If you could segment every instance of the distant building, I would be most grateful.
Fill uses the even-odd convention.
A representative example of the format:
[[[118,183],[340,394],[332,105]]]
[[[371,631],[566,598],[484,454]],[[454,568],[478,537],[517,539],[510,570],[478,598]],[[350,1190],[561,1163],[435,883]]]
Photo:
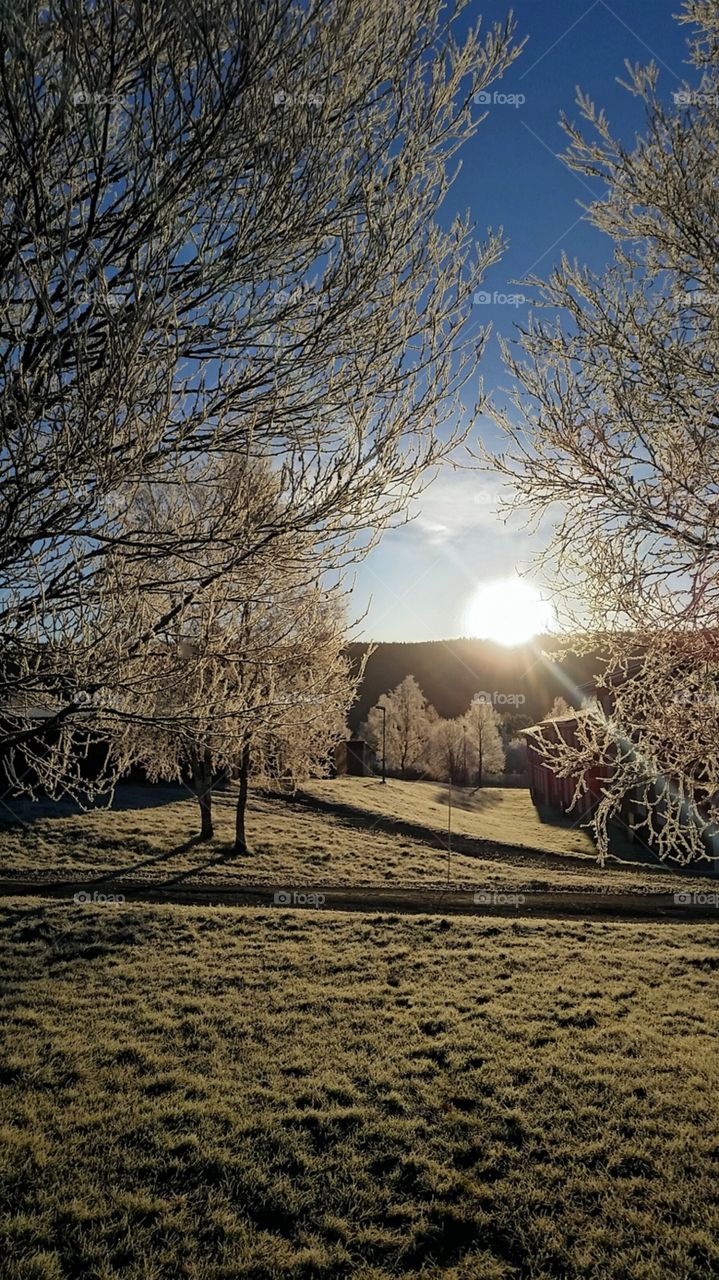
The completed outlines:
[[[576,729],[580,718],[588,713],[577,711],[544,721],[519,732],[526,739],[530,794],[537,809],[549,815],[553,812],[563,814],[569,810],[575,793],[577,779],[572,777],[559,777],[554,773],[551,765],[543,757],[539,743],[562,740],[571,746],[576,743]],[[588,819],[592,814],[601,793],[601,769],[599,765],[585,774],[586,790],[578,802],[578,806],[570,811],[577,822]]]
[[[372,776],[375,772],[375,753],[368,743],[358,737],[340,741],[335,750],[335,763],[337,775],[364,776]]]
[[[611,774],[611,762],[598,762],[584,773],[584,788],[575,805],[571,808],[578,781],[577,776],[561,777],[555,773],[551,763],[544,759],[540,744],[562,740],[571,746],[576,745],[576,731],[581,719],[591,713],[587,710],[579,710],[554,718],[548,718],[520,732],[527,744],[530,796],[541,817],[546,821],[568,814],[570,820],[577,826],[590,819],[601,797],[603,783]],[[634,841],[636,829],[641,827],[645,819],[645,806],[638,793],[629,792],[624,798],[618,817],[630,841]],[[712,856],[709,866],[711,872],[719,875],[719,831],[705,836],[705,845]],[[611,693],[602,690],[597,699],[608,714],[611,708]],[[651,856],[652,852],[643,836],[641,842]],[[655,798],[661,812],[661,797],[655,791]]]

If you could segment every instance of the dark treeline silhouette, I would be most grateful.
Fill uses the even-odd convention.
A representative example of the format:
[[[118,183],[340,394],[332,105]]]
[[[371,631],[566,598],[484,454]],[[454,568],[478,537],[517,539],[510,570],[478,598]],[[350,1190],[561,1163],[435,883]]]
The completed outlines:
[[[540,650],[555,651],[560,647],[556,640],[538,640],[531,644],[508,648],[483,640],[463,638],[454,640],[410,643],[379,643],[368,659],[358,698],[350,711],[349,722],[352,732],[357,732],[381,694],[394,689],[408,673],[415,677],[427,699],[442,717],[451,718],[463,714],[474,693],[481,692],[524,696],[524,703],[496,701],[495,705],[504,720],[510,719],[520,728],[544,717],[557,696],[562,696],[572,705],[580,705],[579,686],[590,682],[598,667],[592,656],[569,655],[561,664],[540,657]],[[347,649],[357,663],[370,646],[364,643],[353,643]]]

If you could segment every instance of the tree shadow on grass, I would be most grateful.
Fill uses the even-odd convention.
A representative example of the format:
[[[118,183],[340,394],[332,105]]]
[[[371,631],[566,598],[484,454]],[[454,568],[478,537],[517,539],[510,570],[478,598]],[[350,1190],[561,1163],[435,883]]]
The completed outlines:
[[[230,848],[224,853],[219,854],[211,859],[194,867],[181,872],[169,879],[159,882],[159,887],[165,888],[185,881],[197,874],[215,867],[221,867],[228,864],[236,865],[244,858],[251,856],[251,851],[238,852],[234,848]]]
[[[306,792],[298,791],[292,794],[276,793],[272,798],[330,814],[347,826],[402,836],[446,853],[447,833],[421,824],[378,814],[363,808],[343,802],[320,799]],[[480,837],[469,837],[453,832],[451,838],[452,851],[472,857],[502,861],[510,854],[517,853],[526,858],[528,865],[563,867],[575,865],[586,869],[587,863],[594,860],[588,855],[557,854],[526,846],[503,843]]]
[[[205,843],[199,834],[190,838],[179,845],[139,862],[98,874],[87,881],[88,884],[99,884],[128,875],[148,867],[168,862],[177,856],[189,851],[200,843]],[[188,874],[193,874],[197,868],[193,868]]]
[[[452,808],[460,809],[472,813],[481,813],[495,808],[503,803],[504,797],[497,789],[487,788],[477,789],[453,787],[451,795]],[[433,803],[449,806],[449,787],[444,787],[437,790],[432,796]]]
[[[190,798],[187,789],[181,786],[158,786],[134,784],[119,784],[110,805],[100,802],[83,806],[69,797],[56,800],[43,796],[35,800],[22,797],[4,795],[0,797],[0,827],[7,828],[30,825],[34,822],[42,819],[81,816],[89,812],[133,811],[160,807]]]
[[[47,881],[48,888],[57,889],[80,886],[85,887],[107,884],[151,867],[160,868],[176,857],[188,852],[197,845],[204,842],[199,834],[190,838],[181,844],[140,861],[100,871],[95,873],[91,871],[84,875],[82,868],[74,868],[71,876]],[[210,863],[191,868],[180,874],[189,876],[202,869],[204,865],[213,865]],[[14,868],[12,873],[13,879],[22,879],[22,869]],[[216,861],[223,861],[224,857],[220,855]],[[173,881],[160,881],[162,885]]]

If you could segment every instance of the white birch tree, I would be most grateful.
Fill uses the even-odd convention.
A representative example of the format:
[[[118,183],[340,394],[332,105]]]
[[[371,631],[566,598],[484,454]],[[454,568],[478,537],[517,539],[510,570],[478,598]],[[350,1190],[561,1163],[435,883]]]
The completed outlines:
[[[228,614],[226,593],[218,589],[203,596],[201,613],[190,628],[189,638],[179,643],[180,661],[163,670],[173,674],[166,686],[158,679],[152,704],[154,722],[149,720],[150,707],[142,724],[127,724],[120,737],[134,759],[144,764],[151,779],[181,781],[188,772],[200,809],[200,839],[214,836],[212,796],[220,781],[237,783],[234,852],[247,854],[246,811],[251,781],[293,790],[311,775],[325,773],[335,744],[344,736],[347,713],[356,693],[357,679],[344,652],[345,634],[336,603],[312,589],[288,589],[285,583],[275,596],[265,583],[256,599],[245,601],[238,616]],[[184,679],[177,679],[177,664],[185,667]]]
[[[216,524],[252,543],[257,523],[269,520],[280,496],[276,476],[266,467],[246,468],[239,462],[188,487],[149,487],[143,490],[127,523],[128,543],[135,528],[161,545],[182,548],[138,566],[121,555],[109,599],[122,602],[126,614],[123,631],[141,629],[159,636],[153,648],[133,664],[125,664],[124,698],[112,723],[102,725],[120,759],[141,761],[152,779],[181,779],[188,772],[201,810],[201,839],[213,836],[212,792],[220,776],[239,781],[235,850],[246,852],[245,814],[250,778],[260,776],[292,787],[313,768],[325,766],[333,744],[343,735],[346,716],[363,670],[352,673],[344,650],[346,642],[341,596],[318,583],[313,539],[278,538],[266,552],[213,579],[202,593],[193,588],[212,574],[204,532]],[[193,602],[179,620],[158,634],[153,620],[168,617],[176,590],[191,594]],[[188,529],[188,540],[176,538],[180,528]]]
[[[431,732],[426,753],[428,775],[442,781],[450,781],[458,785],[467,785],[467,734],[462,719],[458,717],[453,719],[438,718],[431,726]]]
[[[433,723],[437,718],[436,712],[428,703],[415,677],[408,675],[395,689],[381,696],[376,706],[369,710],[367,722],[363,729],[364,736],[377,755],[381,758],[384,731],[387,767],[405,777],[423,767]]]
[[[469,747],[468,768],[476,779],[476,789],[482,788],[485,775],[501,773],[505,765],[505,757],[500,728],[501,720],[499,715],[491,704],[483,699],[473,700],[462,719],[462,727]]]

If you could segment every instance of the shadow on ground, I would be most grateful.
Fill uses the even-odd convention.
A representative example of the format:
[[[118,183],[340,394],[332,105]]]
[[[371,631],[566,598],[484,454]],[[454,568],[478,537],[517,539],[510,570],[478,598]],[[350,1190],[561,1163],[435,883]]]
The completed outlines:
[[[293,794],[267,793],[268,798],[279,799],[331,814],[348,826],[398,835],[444,850],[448,849],[446,833],[421,824],[374,813],[356,805],[321,799],[307,792],[299,791]],[[531,846],[462,835],[452,832],[451,843],[453,852],[490,860],[506,861],[516,854],[526,865],[558,868],[598,866],[595,855],[554,853]],[[617,869],[624,868],[638,870],[649,869],[661,872],[706,878],[708,870],[706,865],[687,867],[681,864],[669,864],[656,857],[641,840],[630,841],[625,828],[616,825],[609,830],[609,854],[606,862]],[[577,828],[578,824],[570,815],[560,816],[553,812],[550,816],[539,813],[541,822],[563,829]],[[476,805],[469,803],[456,806],[478,812],[501,803],[501,797],[491,797],[484,806],[482,797],[476,796]],[[447,789],[440,789],[433,798],[439,803],[446,803]],[[454,807],[456,794],[453,788],[452,801]]]
[[[323,800],[302,790],[291,794],[273,793],[272,798],[330,814],[348,826],[403,836],[436,849],[447,850],[447,834],[427,826],[386,815],[380,815],[355,805],[344,802]],[[586,868],[588,862],[594,862],[591,856],[556,854],[527,846],[506,844],[478,837],[471,837],[452,832],[451,847],[453,852],[487,859],[506,860],[508,854],[516,852],[530,865],[540,865],[546,867],[565,867],[574,866]]]
[[[9,827],[28,825],[40,819],[79,816],[86,812],[106,809],[116,811],[139,810],[158,807],[191,798],[191,793],[186,787],[179,785],[158,785],[119,784],[116,790],[111,803],[107,804],[101,800],[96,803],[87,802],[83,805],[69,798],[55,800],[46,796],[34,800],[5,794],[0,797],[0,826]]]
[[[451,807],[469,812],[481,813],[495,808],[502,803],[503,796],[498,792],[492,792],[490,788],[484,788],[480,791],[467,788],[452,788],[451,795]],[[432,799],[435,803],[449,806],[449,787],[442,787],[433,794]]]
[[[682,864],[669,865],[661,860],[641,838],[637,833],[631,838],[628,828],[620,819],[609,823],[607,829],[609,858],[614,862],[627,866],[678,871],[688,874],[707,875],[707,866],[686,867]],[[578,829],[580,825],[570,811],[562,814],[553,809],[537,805],[537,816],[543,825],[563,830]]]
[[[169,862],[175,857],[188,852],[196,846],[204,843],[200,835],[195,835],[179,845],[136,863],[107,871],[100,874],[89,880],[88,884],[100,884],[123,877],[151,866],[157,867]],[[217,862],[221,863],[227,860],[222,854],[210,862],[191,868],[188,872],[178,873],[177,880],[194,874],[199,870],[203,870]],[[175,880],[169,880],[164,883],[172,884]]]

